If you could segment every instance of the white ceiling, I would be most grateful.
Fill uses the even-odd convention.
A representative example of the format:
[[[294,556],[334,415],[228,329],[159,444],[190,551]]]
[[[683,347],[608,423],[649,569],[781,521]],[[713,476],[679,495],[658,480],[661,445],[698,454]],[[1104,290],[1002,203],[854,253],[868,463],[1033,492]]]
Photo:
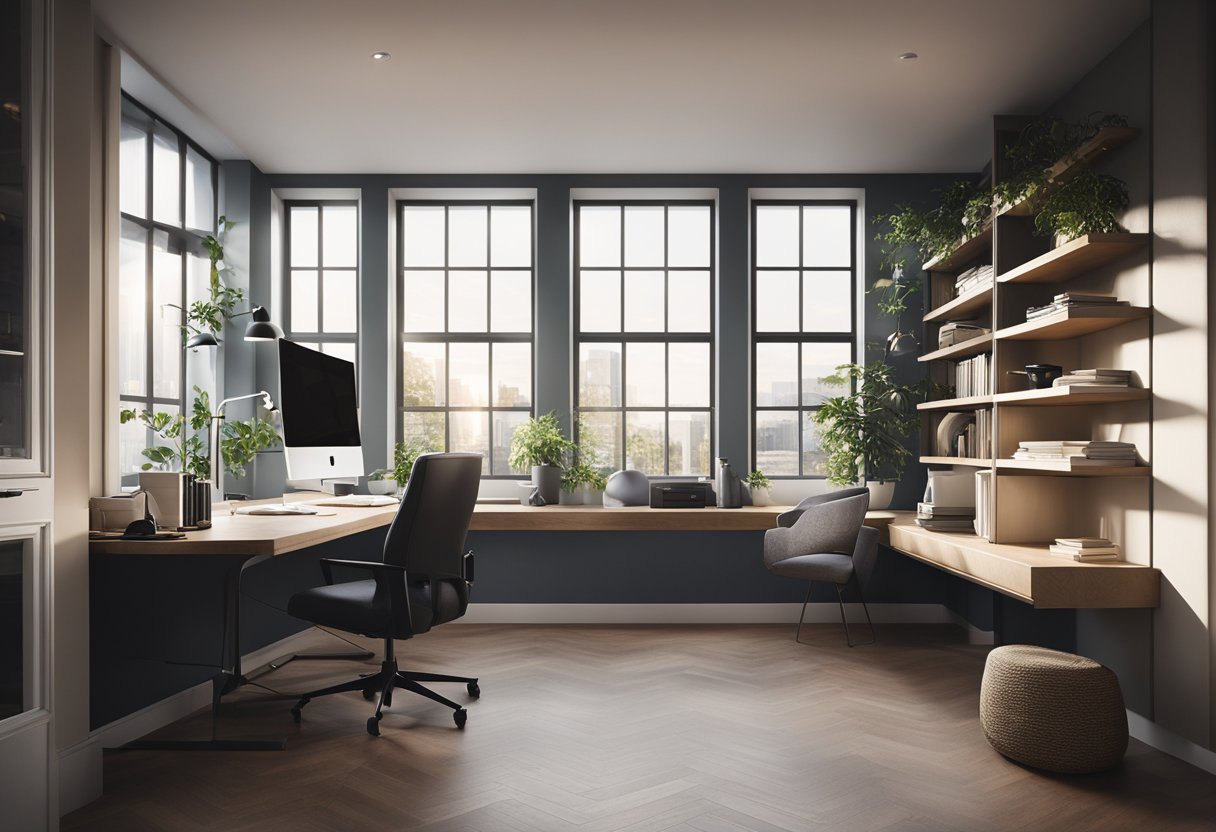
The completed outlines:
[[[1039,111],[1065,92],[1148,16],[1149,0],[419,0],[212,0],[186,3],[161,0],[93,0],[103,26],[225,139],[210,143],[224,157],[238,151],[267,172],[513,173],[518,172],[923,172],[979,169],[985,159],[990,114]],[[386,64],[369,59],[377,49],[393,54]],[[918,62],[896,60],[906,50],[920,53]]]

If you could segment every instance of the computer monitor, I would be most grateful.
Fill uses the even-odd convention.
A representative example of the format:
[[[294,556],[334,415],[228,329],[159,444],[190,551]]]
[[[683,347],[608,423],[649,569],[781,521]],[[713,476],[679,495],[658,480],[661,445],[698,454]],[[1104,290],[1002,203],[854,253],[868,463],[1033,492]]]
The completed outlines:
[[[354,366],[351,362],[310,349],[285,339],[278,340],[281,415],[287,476],[288,481],[319,480],[360,477],[365,473],[359,428]]]

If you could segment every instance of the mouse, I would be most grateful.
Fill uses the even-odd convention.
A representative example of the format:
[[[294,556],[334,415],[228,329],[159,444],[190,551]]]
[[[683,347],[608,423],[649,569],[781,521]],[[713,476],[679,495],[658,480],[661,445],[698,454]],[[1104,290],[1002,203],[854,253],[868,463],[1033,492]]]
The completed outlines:
[[[138,519],[129,524],[124,531],[123,538],[136,538],[149,537],[156,534],[157,530],[154,522],[145,518],[146,519]]]

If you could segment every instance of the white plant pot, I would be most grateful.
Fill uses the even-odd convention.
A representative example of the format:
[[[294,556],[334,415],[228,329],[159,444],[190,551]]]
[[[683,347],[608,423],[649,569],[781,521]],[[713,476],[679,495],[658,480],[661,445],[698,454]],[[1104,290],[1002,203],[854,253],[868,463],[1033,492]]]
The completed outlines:
[[[585,484],[580,487],[583,505],[603,507],[603,490],[595,489]]]
[[[367,486],[370,494],[377,495],[392,495],[396,493],[397,489],[397,484],[395,480],[391,479],[383,479],[381,480],[369,480]]]
[[[882,510],[889,507],[894,496],[896,482],[889,482],[867,481],[866,486],[870,493],[870,499],[869,508],[872,510]]]
[[[773,505],[773,501],[771,488],[757,488],[748,486],[748,490],[751,498],[752,505],[757,506],[769,506]]]
[[[583,497],[581,487],[576,487],[573,492],[568,491],[564,488],[560,491],[559,498],[559,505],[570,506],[583,504]]]

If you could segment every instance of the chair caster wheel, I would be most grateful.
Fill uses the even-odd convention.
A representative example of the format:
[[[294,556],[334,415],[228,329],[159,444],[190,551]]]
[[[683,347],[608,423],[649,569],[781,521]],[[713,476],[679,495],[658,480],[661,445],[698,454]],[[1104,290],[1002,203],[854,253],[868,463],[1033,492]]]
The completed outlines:
[[[380,734],[378,717],[374,716],[367,720],[366,731],[372,736],[379,736]]]
[[[462,708],[454,711],[453,718],[457,727],[463,729],[467,720],[467,710]]]
[[[362,694],[363,698],[368,701],[371,701],[375,698],[376,692],[374,689],[363,689]]]
[[[477,682],[471,682],[467,684],[467,691],[470,696],[474,698],[479,698],[481,692]]]

